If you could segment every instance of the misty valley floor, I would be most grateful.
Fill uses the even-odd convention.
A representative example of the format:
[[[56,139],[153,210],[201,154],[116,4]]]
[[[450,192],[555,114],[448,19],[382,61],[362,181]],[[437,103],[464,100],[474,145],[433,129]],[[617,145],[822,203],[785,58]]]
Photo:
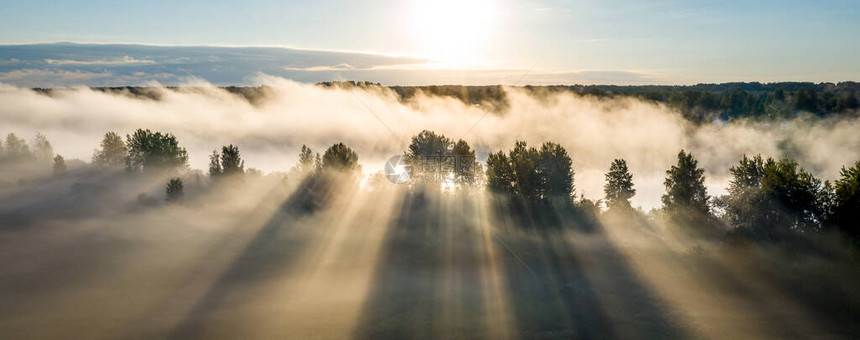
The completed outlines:
[[[793,267],[783,269],[766,264],[779,256],[753,248],[726,255],[717,244],[684,244],[641,219],[606,215],[593,227],[564,220],[554,228],[542,228],[543,218],[512,218],[482,194],[438,197],[410,194],[402,190],[345,189],[326,197],[327,203],[319,209],[302,208],[305,191],[262,183],[190,197],[184,204],[141,207],[121,198],[121,190],[99,195],[69,192],[67,186],[39,186],[2,192],[4,222],[0,234],[0,334],[7,338],[351,338],[384,339],[421,338],[851,338],[860,335],[856,310],[838,310],[857,306],[856,274],[847,273],[841,281],[825,283],[844,290],[817,299],[815,287],[795,287],[796,276],[845,269],[813,258],[792,258]]]

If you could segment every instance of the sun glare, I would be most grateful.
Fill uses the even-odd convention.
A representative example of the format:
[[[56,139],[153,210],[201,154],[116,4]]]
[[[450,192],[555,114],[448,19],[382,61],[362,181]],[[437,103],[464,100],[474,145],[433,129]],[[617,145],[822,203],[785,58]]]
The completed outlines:
[[[413,18],[414,36],[419,41],[422,54],[441,62],[455,64],[474,62],[491,40],[497,13],[496,3],[491,0],[450,0],[422,1],[414,2],[413,11]]]

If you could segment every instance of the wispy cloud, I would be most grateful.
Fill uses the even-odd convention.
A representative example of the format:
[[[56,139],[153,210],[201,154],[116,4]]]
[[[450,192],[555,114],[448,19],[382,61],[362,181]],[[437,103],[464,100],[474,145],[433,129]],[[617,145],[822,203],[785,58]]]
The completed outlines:
[[[13,84],[26,87],[39,87],[45,84],[54,84],[54,86],[70,86],[88,82],[99,79],[107,79],[115,77],[112,73],[108,72],[98,73],[83,71],[51,70],[29,69],[22,69],[6,72],[0,72],[0,82]]]
[[[0,82],[26,87],[105,86],[141,85],[155,82],[164,85],[176,85],[182,83],[183,79],[194,78],[221,85],[254,85],[257,74],[264,74],[288,78],[302,82],[314,82],[349,79],[369,81],[392,85],[460,84],[468,85],[512,84],[527,70],[498,63],[464,64],[448,64],[420,58],[346,52],[300,50],[276,47],[161,46],[143,45],[113,45],[60,43],[28,45],[0,45]],[[661,83],[662,76],[644,71],[630,70],[546,70],[534,69],[527,80],[527,84],[586,84],[601,83],[624,84],[646,84]],[[604,39],[597,38],[580,41],[584,43],[597,43]]]
[[[357,68],[349,64],[345,63],[335,65],[327,66],[321,66],[299,67],[284,67],[285,70],[292,71],[308,71],[312,72],[331,71],[359,70],[368,70],[372,68]]]
[[[47,64],[56,65],[119,65],[142,64],[155,64],[155,60],[139,59],[126,55],[119,59],[105,60],[78,60],[64,59],[60,60],[56,59],[43,59]]]

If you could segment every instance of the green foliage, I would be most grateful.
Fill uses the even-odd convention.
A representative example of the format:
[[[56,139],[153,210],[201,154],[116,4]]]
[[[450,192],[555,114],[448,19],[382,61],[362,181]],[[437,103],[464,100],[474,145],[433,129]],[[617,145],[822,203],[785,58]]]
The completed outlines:
[[[404,155],[403,160],[411,170],[410,177],[413,182],[418,183],[429,183],[442,181],[444,176],[442,169],[442,162],[447,161],[443,158],[452,154],[453,141],[443,135],[427,130],[423,130],[417,135],[412,137],[411,141]]]
[[[632,174],[629,172],[626,161],[622,159],[615,159],[611,165],[609,171],[606,175],[606,183],[604,189],[607,205],[611,209],[621,208],[622,209],[631,209],[630,199],[635,195],[636,191],[633,187]]]
[[[541,174],[543,187],[542,194],[545,198],[569,200],[574,190],[573,179],[572,160],[568,153],[561,145],[550,142],[545,142],[542,146],[539,154],[538,171]]]
[[[125,143],[122,139],[120,135],[114,132],[107,132],[104,136],[100,144],[101,149],[94,152],[92,163],[97,166],[101,167],[114,169],[119,168],[125,165],[125,161],[128,154],[128,150]]]
[[[517,141],[514,147],[507,156],[502,152],[490,154],[487,164],[487,187],[494,192],[519,195],[529,202],[536,203],[546,202],[551,200],[571,203],[571,196],[573,192],[573,178],[572,161],[566,150],[559,145],[551,142],[544,143],[540,150],[528,146],[525,142]]]
[[[480,165],[477,163],[475,151],[467,142],[461,139],[454,144],[451,151],[451,155],[453,156],[456,163],[454,167],[454,182],[459,185],[471,185],[476,183],[481,173]]]
[[[515,182],[516,193],[523,197],[530,202],[538,202],[542,200],[542,177],[539,172],[538,165],[540,154],[534,147],[528,147],[526,142],[522,141],[516,141],[514,147],[509,153],[509,158],[512,164],[513,171],[513,175]]]
[[[129,171],[138,172],[161,171],[174,171],[185,170],[188,166],[188,158],[186,150],[179,146],[178,142],[175,136],[169,133],[153,132],[149,130],[138,129],[132,134],[127,136],[127,140],[128,154],[126,158],[126,166]]]
[[[166,189],[166,201],[170,202],[174,202],[181,201],[184,197],[184,186],[182,180],[179,178],[171,178],[167,184]]]
[[[795,161],[788,159],[777,161],[771,158],[764,161],[760,155],[752,158],[744,156],[736,167],[730,169],[733,178],[728,189],[729,193],[725,199],[726,217],[731,225],[746,230],[754,235],[771,238],[790,231],[815,230],[822,227],[828,217],[829,195],[829,185],[824,184],[799,166]]]
[[[860,237],[860,160],[851,167],[847,168],[843,167],[840,172],[840,178],[834,182],[834,195],[833,222],[842,230],[855,237]]]
[[[490,153],[486,164],[487,188],[492,192],[511,195],[516,193],[516,180],[513,169],[512,164],[504,152],[500,151],[496,153]]]
[[[443,135],[427,130],[423,130],[417,135],[412,137],[410,144],[404,154],[404,161],[410,170],[410,177],[413,183],[436,183],[453,180],[456,185],[474,185],[480,176],[479,165],[476,160],[475,152],[466,141],[460,139],[456,142]]]
[[[833,108],[833,112],[842,112],[851,110],[855,110],[860,108],[860,101],[858,101],[856,93],[854,91],[843,93],[839,95]]]
[[[704,169],[698,168],[698,162],[692,155],[681,150],[678,156],[678,162],[669,169],[664,184],[666,188],[666,192],[662,197],[663,208],[672,220],[680,225],[699,224],[710,217],[710,210],[708,204],[709,197],[704,184]]]
[[[499,85],[483,86],[442,85],[441,85],[433,85],[429,86],[394,86],[390,88],[398,94],[402,100],[409,100],[419,94],[423,94],[428,96],[451,97],[455,98],[469,105],[477,105],[488,104],[494,107],[501,107],[505,106],[505,92],[504,87]]]
[[[322,158],[322,169],[327,171],[350,172],[360,171],[360,166],[358,163],[358,155],[350,148],[342,143],[337,143],[328,148],[325,152]]]
[[[796,109],[801,111],[812,112],[818,112],[819,108],[819,100],[817,92],[811,89],[802,88],[796,91],[794,100]]]

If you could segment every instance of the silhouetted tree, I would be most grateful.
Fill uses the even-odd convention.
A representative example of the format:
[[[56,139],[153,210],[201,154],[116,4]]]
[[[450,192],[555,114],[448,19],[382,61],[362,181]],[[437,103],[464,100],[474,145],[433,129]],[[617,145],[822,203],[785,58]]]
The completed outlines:
[[[173,178],[169,180],[169,181],[166,187],[166,201],[170,202],[174,202],[182,200],[184,196],[184,188],[182,180],[179,178]]]
[[[540,153],[533,147],[528,147],[526,142],[522,141],[516,141],[514,147],[509,153],[509,158],[512,165],[515,182],[516,193],[522,196],[529,202],[538,202],[542,200],[543,196],[543,192],[542,177],[538,167],[540,159]]]
[[[854,110],[860,107],[860,103],[857,98],[855,93],[853,91],[851,92],[842,94],[836,101],[836,105],[833,110],[836,112],[841,112],[850,110]]]
[[[153,132],[149,130],[138,129],[132,134],[127,136],[128,155],[126,159],[126,165],[129,170],[136,172],[156,170],[169,171],[185,170],[188,166],[188,158],[186,150],[179,146],[178,142],[175,136],[169,133]]]
[[[212,154],[209,156],[210,160],[209,167],[209,176],[213,178],[220,176],[224,172],[221,163],[220,156],[217,150],[213,150]]]
[[[65,172],[66,170],[66,165],[64,159],[61,155],[57,154],[53,159],[53,171],[55,175],[59,175]]]
[[[516,194],[515,184],[516,186],[516,180],[512,165],[507,156],[502,150],[497,153],[490,153],[487,162],[486,177],[487,175],[487,188],[491,191],[496,193],[511,194]]]
[[[125,143],[122,139],[121,136],[114,132],[107,132],[104,136],[100,144],[101,149],[95,150],[93,156],[92,163],[97,166],[101,167],[114,169],[119,168],[125,165],[126,158],[128,155],[128,150]]]
[[[730,168],[730,172],[733,176],[728,189],[728,194],[724,199],[726,207],[726,216],[730,224],[736,227],[752,229],[758,226],[764,226],[768,218],[764,206],[767,202],[761,189],[762,179],[764,168],[764,162],[760,155],[750,158],[744,155],[737,166]]]
[[[452,155],[453,142],[448,138],[443,135],[427,130],[423,130],[417,135],[412,137],[410,145],[404,155],[403,160],[410,170],[410,177],[413,182],[417,183],[440,182],[448,175],[445,170],[453,170],[455,161]]]
[[[221,158],[221,165],[223,174],[228,176],[235,175],[244,174],[244,162],[241,158],[239,150],[237,146],[230,145],[222,147]]]
[[[475,184],[481,172],[480,167],[476,160],[475,150],[472,149],[467,142],[461,139],[456,142],[452,147],[451,154],[454,158],[454,182],[458,185],[471,185]]]
[[[680,225],[688,225],[692,226],[701,225],[710,217],[710,210],[708,204],[709,197],[704,184],[704,169],[698,168],[698,162],[692,155],[682,150],[678,155],[678,163],[667,170],[667,176],[664,182],[667,191],[662,197],[663,207],[673,221]]]
[[[744,229],[758,236],[769,237],[777,236],[777,233],[795,230],[810,230],[820,228],[828,217],[829,185],[824,184],[802,168],[793,160],[785,159],[778,161],[769,158],[765,161],[759,156],[751,158],[744,156],[736,167],[729,169],[733,176],[725,201],[727,218],[733,226]]]
[[[322,169],[331,171],[348,172],[356,171],[360,170],[360,166],[358,163],[358,155],[350,148],[342,143],[337,143],[328,148],[325,152],[322,158]]]
[[[240,175],[245,173],[244,166],[244,162],[241,158],[240,153],[237,146],[230,144],[230,145],[222,147],[220,155],[215,149],[210,156],[209,172],[210,178],[228,177],[232,177],[236,175]]]
[[[797,110],[805,111],[810,112],[818,112],[819,102],[817,92],[811,89],[800,89],[795,92],[795,106]]]
[[[530,203],[541,203],[551,201],[558,203],[572,203],[573,179],[572,161],[566,150],[558,144],[548,142],[543,144],[540,151],[522,141],[517,141],[514,147],[507,156],[502,151],[490,154],[487,163],[487,185],[490,190],[499,193],[517,194]]]
[[[561,145],[550,142],[545,142],[542,146],[539,154],[538,169],[541,179],[542,190],[543,198],[552,200],[558,203],[569,203],[574,189],[573,180],[574,172],[572,168],[572,161],[568,153]]]
[[[51,162],[54,157],[54,152],[51,143],[47,140],[46,136],[42,134],[37,132],[33,142],[33,155],[36,161],[47,164]]]
[[[860,237],[860,160],[848,169],[843,166],[840,172],[841,177],[834,182],[834,209],[833,221],[843,231],[855,237]]]
[[[629,172],[626,161],[622,159],[615,159],[611,165],[609,171],[606,175],[606,183],[604,189],[607,205],[609,209],[631,209],[630,199],[635,195],[636,191],[633,187],[632,174]]]

